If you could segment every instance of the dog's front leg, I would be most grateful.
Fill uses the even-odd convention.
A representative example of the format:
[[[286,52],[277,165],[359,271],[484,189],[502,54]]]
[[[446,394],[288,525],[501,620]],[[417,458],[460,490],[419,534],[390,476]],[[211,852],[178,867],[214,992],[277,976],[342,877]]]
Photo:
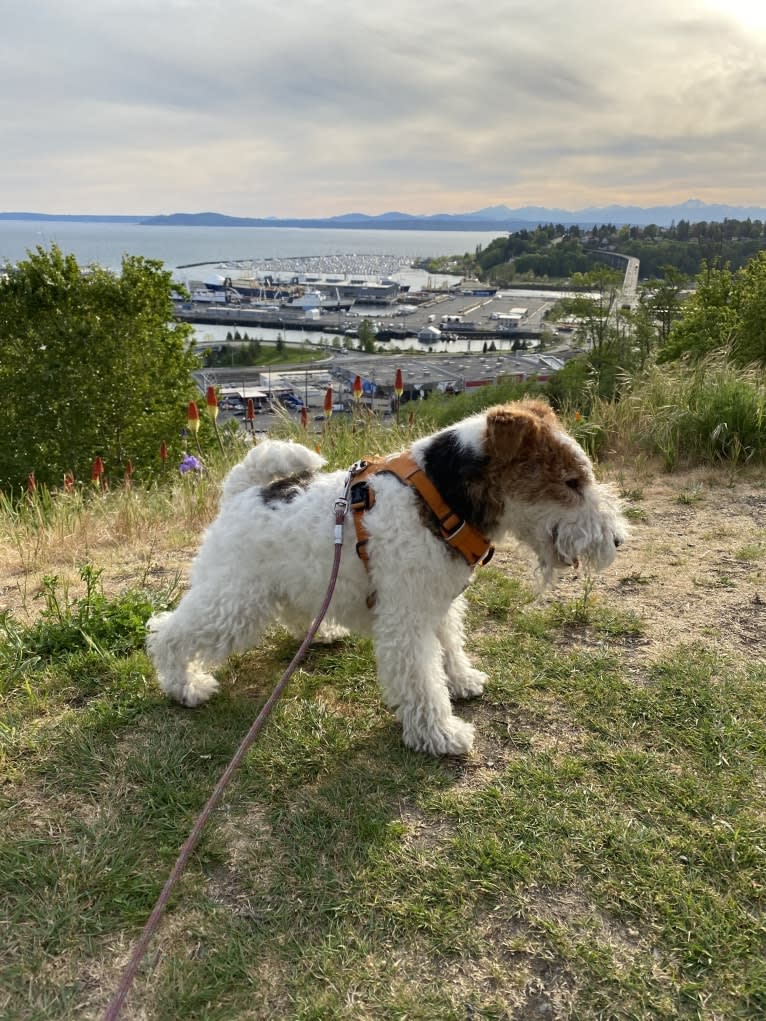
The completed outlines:
[[[378,614],[373,626],[379,682],[386,703],[395,709],[397,717],[402,725],[404,743],[413,750],[427,752],[434,755],[465,755],[472,750],[474,734],[473,726],[453,715],[443,661],[443,651],[434,626],[417,619],[417,614],[406,612],[400,606]]]
[[[487,677],[485,673],[473,667],[464,649],[464,621],[466,609],[466,601],[461,594],[452,604],[447,614],[437,630],[437,637],[444,649],[444,663],[449,693],[452,699],[463,699],[477,696],[483,692]]]

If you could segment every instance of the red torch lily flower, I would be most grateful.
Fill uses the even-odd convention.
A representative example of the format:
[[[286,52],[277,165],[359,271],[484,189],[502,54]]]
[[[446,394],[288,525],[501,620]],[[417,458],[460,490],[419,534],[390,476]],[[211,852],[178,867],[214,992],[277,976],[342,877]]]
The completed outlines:
[[[71,492],[74,487],[74,476],[72,472],[66,472],[63,479],[65,492]]]
[[[396,369],[394,389],[396,399],[395,404],[397,427],[399,424],[399,420],[401,400],[404,388],[401,367]]]
[[[300,423],[303,428],[307,428],[309,420],[307,409],[304,404],[300,411]]]
[[[92,463],[91,480],[94,486],[100,487],[102,483],[102,478],[104,471],[104,464],[101,457],[97,456]]]
[[[208,415],[215,423],[219,410],[217,397],[215,387],[211,385],[207,387],[206,394],[206,402]]]
[[[331,417],[333,409],[333,391],[331,386],[328,387],[324,398],[324,402],[323,406],[325,417],[329,419]]]
[[[252,398],[247,398],[246,413],[245,417],[247,422],[252,423],[255,417],[255,413],[254,402]]]
[[[36,491],[37,487],[36,479],[34,470],[28,474],[27,487],[27,492],[32,493]]]
[[[362,382],[360,376],[356,374],[354,381],[352,391],[353,396],[354,400],[359,401],[362,395]]]
[[[188,405],[187,417],[189,430],[196,435],[199,431],[200,421],[199,411],[196,402],[192,400]]]

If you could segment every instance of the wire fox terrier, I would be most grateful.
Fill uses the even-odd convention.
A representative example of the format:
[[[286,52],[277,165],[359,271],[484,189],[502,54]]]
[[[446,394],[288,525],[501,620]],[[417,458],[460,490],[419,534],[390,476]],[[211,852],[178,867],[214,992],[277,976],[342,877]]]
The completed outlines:
[[[219,687],[209,670],[233,653],[253,647],[269,624],[279,622],[296,635],[306,633],[323,600],[333,561],[334,502],[344,494],[345,471],[320,472],[325,460],[299,443],[264,440],[230,471],[223,485],[219,515],[207,530],[191,570],[190,586],[175,610],[151,617],[147,645],[164,692],[189,707],[205,702]],[[320,637],[331,640],[351,631],[373,636],[381,695],[401,723],[406,746],[435,755],[464,755],[473,747],[473,727],[453,714],[450,701],[480,695],[487,676],[472,666],[464,650],[465,589],[473,572],[469,556],[447,540],[445,528],[417,490],[385,470],[366,481],[375,503],[364,515],[367,564],[356,554],[354,528],[345,529],[339,577]],[[625,523],[611,490],[596,482],[590,460],[545,403],[528,401],[494,407],[414,443],[408,453],[451,511],[450,535],[457,520],[492,544],[510,535],[529,546],[537,556],[543,581],[584,559],[595,569],[607,568],[626,535]]]

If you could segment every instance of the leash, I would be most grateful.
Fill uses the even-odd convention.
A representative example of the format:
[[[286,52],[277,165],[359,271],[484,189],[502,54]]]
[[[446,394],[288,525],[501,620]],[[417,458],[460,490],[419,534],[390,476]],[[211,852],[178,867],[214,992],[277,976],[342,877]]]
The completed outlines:
[[[263,726],[266,719],[285,688],[294,671],[304,657],[329,607],[338,575],[343,544],[343,523],[349,507],[349,494],[355,466],[351,467],[346,478],[344,496],[335,501],[334,559],[328,587],[321,607],[300,647],[239,746],[197,819],[187,839],[182,846],[174,865],[126,965],[119,985],[103,1016],[103,1021],[114,1021],[118,1018],[141,962],[156,931],[171,893],[191,855],[198,845],[204,825],[220,801],[227,785]]]

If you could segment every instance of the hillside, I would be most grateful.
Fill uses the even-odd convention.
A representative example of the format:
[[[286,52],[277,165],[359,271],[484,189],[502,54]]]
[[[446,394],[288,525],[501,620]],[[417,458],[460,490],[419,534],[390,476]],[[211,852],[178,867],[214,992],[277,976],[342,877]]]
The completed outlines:
[[[351,639],[312,649],[205,831],[121,1016],[127,1021],[150,1018],[394,1021],[405,1016],[425,1021],[562,1021],[566,1018],[700,1021],[761,1016],[766,1002],[763,791],[766,780],[766,470],[703,469],[666,474],[639,459],[609,466],[605,473],[623,494],[633,533],[609,571],[592,582],[573,571],[536,599],[530,591],[530,557],[515,547],[499,551],[470,588],[469,650],[491,679],[483,696],[456,709],[476,724],[476,749],[467,760],[436,760],[406,751],[392,714],[380,704],[370,643]],[[77,566],[102,568],[105,592],[115,597],[147,587],[169,595],[184,581],[199,534],[215,509],[201,485],[173,502],[114,494],[41,530],[28,520],[0,534],[0,675],[2,766],[0,895],[9,924],[0,928],[0,1012],[19,1021],[98,1019],[195,816],[297,645],[280,631],[221,670],[222,691],[207,707],[189,711],[163,700],[141,650],[113,652],[106,633],[69,655],[60,644],[81,639],[70,610],[84,593]],[[23,631],[41,612],[48,603],[45,629]]]

